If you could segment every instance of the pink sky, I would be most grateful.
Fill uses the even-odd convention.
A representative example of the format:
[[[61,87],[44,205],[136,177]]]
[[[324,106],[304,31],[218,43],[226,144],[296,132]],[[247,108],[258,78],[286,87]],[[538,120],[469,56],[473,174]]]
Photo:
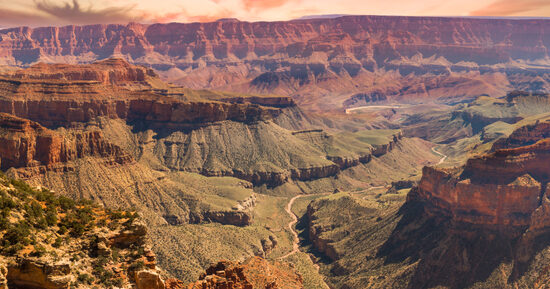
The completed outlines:
[[[236,18],[249,21],[267,21],[295,19],[305,15],[338,14],[391,15],[428,16],[523,16],[550,17],[550,0],[356,0],[194,0],[30,0],[0,0],[0,26],[38,26],[76,24],[115,23],[126,23],[132,21],[145,23],[162,22],[178,22],[211,21],[221,18]]]

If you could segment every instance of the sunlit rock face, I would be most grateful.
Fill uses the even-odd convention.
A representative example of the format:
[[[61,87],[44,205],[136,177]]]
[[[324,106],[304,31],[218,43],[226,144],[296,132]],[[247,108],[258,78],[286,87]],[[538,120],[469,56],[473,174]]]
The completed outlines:
[[[417,188],[413,190],[409,196],[409,200],[420,200],[426,203],[426,212],[434,216],[444,216],[453,220],[459,226],[476,225],[515,236],[527,230],[533,233],[542,232],[550,228],[548,204],[548,184],[550,173],[550,139],[546,138],[550,128],[547,122],[519,128],[510,137],[495,144],[494,151],[486,155],[470,159],[463,169],[441,169],[429,167],[424,168],[422,179]]]
[[[547,58],[550,39],[549,21],[537,19],[526,20],[418,17],[349,16],[332,19],[320,19],[280,22],[258,22],[222,21],[207,23],[194,23],[102,25],[31,28],[23,27],[0,30],[0,64],[24,66],[41,62],[88,63],[115,56],[121,56],[135,64],[142,64],[155,69],[167,80],[193,88],[212,88],[237,91],[274,93],[293,96],[304,107],[315,110],[331,110],[335,108],[358,106],[376,102],[407,101],[423,101],[438,97],[450,101],[474,95],[502,95],[512,89],[535,91],[546,91],[550,89],[550,79],[545,74],[550,68]],[[130,78],[139,80],[152,72],[145,68],[126,72],[82,74],[78,72],[65,73],[66,79],[93,79],[105,82]]]

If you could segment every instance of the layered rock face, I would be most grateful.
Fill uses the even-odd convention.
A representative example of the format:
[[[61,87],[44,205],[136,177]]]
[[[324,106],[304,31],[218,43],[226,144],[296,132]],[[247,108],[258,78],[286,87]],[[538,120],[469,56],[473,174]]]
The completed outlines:
[[[56,64],[50,65],[43,63],[39,63],[24,70],[15,73],[14,77],[18,79],[46,80],[63,82],[64,81],[99,82],[105,85],[112,84],[117,84],[117,85],[129,83],[130,84],[141,83],[146,84],[148,79],[158,76],[153,70],[140,66],[131,65],[127,62],[121,59],[116,58],[112,58],[103,61],[97,62],[92,65],[86,64],[77,66],[65,64]]]
[[[546,74],[550,66],[547,60],[549,43],[548,20],[534,19],[520,20],[417,17],[348,16],[332,19],[319,19],[269,23],[263,22],[253,23],[240,21],[184,24],[177,23],[145,25],[132,23],[127,25],[101,25],[31,28],[23,27],[0,30],[0,62],[10,65],[24,65],[41,61],[80,63],[121,55],[136,64],[143,64],[161,71],[165,78],[193,88],[221,88],[239,91],[274,91],[292,95],[308,108],[329,110],[335,103],[339,106],[353,106],[383,100],[428,98],[487,94],[498,95],[512,88],[531,90],[549,90],[550,83]],[[102,75],[99,79],[105,80],[119,77]],[[326,103],[316,104],[311,100],[325,99]],[[333,92],[339,92],[343,95],[332,100]],[[374,81],[383,77],[384,83]],[[89,76],[77,75],[87,80]]]
[[[111,159],[115,162],[121,164],[127,163],[133,161],[132,157],[127,154],[119,147],[110,143],[103,139],[101,132],[95,131],[75,133],[67,138],[34,122],[7,114],[0,113],[0,167],[4,170],[13,167],[18,168],[25,167],[44,166],[48,168],[52,168],[57,164],[66,162],[87,156],[94,156]]]
[[[159,80],[157,75],[152,70],[132,65],[121,59],[111,59],[88,65],[51,65],[39,64],[0,79],[0,111],[36,121],[48,126],[67,126],[72,124],[89,122],[100,116],[123,119],[132,122],[142,122],[155,123],[164,127],[169,126],[176,127],[227,120],[243,122],[251,122],[270,119],[280,114],[282,108],[292,107],[296,104],[289,97],[253,97],[249,99],[242,97],[224,97],[213,100],[189,96],[181,89],[171,87]]]
[[[429,167],[424,168],[422,179],[416,189],[411,192],[409,199],[422,200],[428,204],[426,211],[433,216],[441,215],[449,217],[459,225],[474,225],[489,228],[515,236],[534,226],[537,231],[550,227],[547,207],[548,199],[548,192],[547,187],[550,174],[550,139],[546,138],[550,128],[548,121],[520,128],[511,134],[509,138],[495,144],[494,152],[469,160],[463,169],[440,169]]]

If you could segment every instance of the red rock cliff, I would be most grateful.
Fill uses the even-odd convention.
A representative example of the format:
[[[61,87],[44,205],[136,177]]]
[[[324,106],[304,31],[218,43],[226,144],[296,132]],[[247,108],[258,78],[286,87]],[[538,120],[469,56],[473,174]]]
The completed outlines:
[[[550,213],[548,209],[548,193],[547,186],[550,176],[550,138],[544,138],[550,128],[548,121],[518,129],[505,141],[500,144],[510,143],[513,148],[502,148],[486,155],[468,160],[464,168],[460,169],[449,170],[426,167],[423,171],[423,176],[417,188],[413,189],[409,196],[410,200],[420,200],[427,203],[426,210],[432,216],[447,216],[460,225],[477,225],[516,235],[530,228],[538,230],[545,228],[550,228]],[[519,142],[520,138],[524,141],[524,146]]]
[[[473,60],[481,64],[505,62],[510,58],[543,58],[548,56],[547,48],[550,35],[544,28],[550,26],[550,21],[537,19],[527,20],[484,19],[417,17],[350,16],[333,19],[321,19],[281,22],[219,22],[183,24],[179,23],[144,25],[134,23],[127,25],[97,25],[35,28],[21,27],[1,30],[0,55],[4,61],[31,62],[38,60],[40,56],[80,56],[91,53],[94,59],[119,54],[130,56],[135,59],[154,53],[171,58],[185,60],[179,66],[192,68],[197,59],[223,60],[234,59],[256,59],[280,53],[292,57],[297,56],[306,57],[316,52],[328,52],[353,57],[348,61],[335,57],[332,62],[335,69],[345,69],[352,72],[363,67],[372,69],[384,61],[401,55],[410,57],[418,53],[428,56],[436,54],[452,61]],[[160,63],[166,65],[175,65],[171,62]]]
[[[35,122],[13,116],[8,114],[0,113],[0,167],[4,170],[12,167],[19,168],[24,167],[43,166],[50,167],[56,164],[73,160],[87,156],[96,156],[114,159],[115,162],[122,163],[131,161],[131,157],[123,152],[121,148],[105,141],[102,137],[101,133],[96,131],[77,133],[67,138],[53,131],[47,129]]]
[[[128,64],[125,60],[111,59],[88,65],[55,65],[39,64],[0,79],[0,111],[39,122],[47,126],[64,126],[74,123],[88,122],[99,116],[124,119],[128,121],[143,121],[168,126],[192,125],[227,120],[246,122],[270,119],[280,114],[282,108],[291,107],[296,104],[288,97],[229,97],[214,99],[187,96],[180,88],[173,88],[162,82],[154,72],[149,69]]]
[[[488,19],[420,17],[348,16],[334,19],[320,19],[280,22],[232,22],[191,23],[68,26],[35,28],[22,27],[0,30],[0,63],[12,65],[26,65],[44,60],[72,63],[90,62],[119,55],[137,64],[143,64],[160,71],[165,78],[193,88],[216,88],[243,91],[277,92],[292,95],[303,105],[334,110],[334,91],[340,94],[337,104],[345,106],[361,105],[374,99],[391,100],[397,98],[430,98],[434,95],[449,97],[486,94],[493,95],[502,94],[511,88],[531,90],[550,90],[550,79],[544,73],[550,71],[550,64],[547,60],[550,41],[550,21],[542,19]],[[373,85],[372,77],[385,77],[385,84]],[[320,103],[309,100],[326,96],[326,101]]]

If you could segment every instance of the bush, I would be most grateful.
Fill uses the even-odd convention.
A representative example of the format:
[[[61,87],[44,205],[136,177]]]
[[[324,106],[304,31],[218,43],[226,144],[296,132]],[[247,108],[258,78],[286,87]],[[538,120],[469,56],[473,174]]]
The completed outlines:
[[[46,249],[42,246],[40,245],[36,245],[34,246],[34,250],[31,254],[31,256],[41,257],[45,255],[46,253]]]
[[[63,196],[60,196],[57,201],[58,205],[60,206],[62,210],[67,211],[74,209],[76,206],[75,202],[71,199]]]
[[[6,232],[3,238],[4,243],[5,242],[9,242],[11,244],[19,244],[28,245],[31,241],[27,238],[30,234],[30,229],[28,225],[25,221],[21,221],[15,225],[12,225]]]
[[[135,271],[139,271],[144,269],[145,267],[144,261],[140,260],[133,263],[128,267],[128,271],[130,272]]]
[[[25,182],[21,180],[12,179],[11,178],[10,183],[16,190],[15,192],[16,196],[22,200],[26,200],[28,197],[34,194],[34,190]]]
[[[52,226],[56,225],[58,220],[57,215],[57,211],[55,207],[48,207],[47,212],[46,210],[45,220],[48,226]]]
[[[14,254],[25,246],[30,244],[32,242],[29,238],[30,232],[30,227],[24,220],[14,225],[10,225],[6,231],[3,237],[1,244],[4,252],[10,255]]]
[[[61,246],[63,242],[63,238],[59,237],[57,237],[52,245],[54,248],[58,248],[61,247]]]
[[[79,274],[77,278],[77,280],[81,283],[85,284],[90,285],[94,282],[95,278],[92,276],[88,274],[84,273],[85,274]]]

